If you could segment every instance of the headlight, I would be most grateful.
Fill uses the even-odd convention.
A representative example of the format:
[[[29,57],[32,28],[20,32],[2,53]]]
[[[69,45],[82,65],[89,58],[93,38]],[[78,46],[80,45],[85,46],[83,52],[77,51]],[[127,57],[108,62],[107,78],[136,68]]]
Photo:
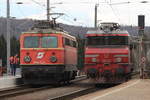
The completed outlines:
[[[24,62],[28,63],[31,62],[31,57],[29,56],[25,56],[24,58]]]
[[[122,58],[117,58],[116,57],[115,62],[121,62],[122,60]]]
[[[55,63],[57,60],[58,59],[54,56],[53,55],[50,59],[51,62]]]
[[[92,62],[97,62],[97,59],[96,58],[92,58]]]

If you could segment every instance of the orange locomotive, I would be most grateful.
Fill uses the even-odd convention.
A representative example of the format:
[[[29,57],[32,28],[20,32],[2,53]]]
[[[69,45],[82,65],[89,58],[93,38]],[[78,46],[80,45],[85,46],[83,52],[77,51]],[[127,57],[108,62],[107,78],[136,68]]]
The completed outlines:
[[[37,25],[31,30],[29,32],[25,32],[21,35],[20,40],[20,63],[22,71],[22,76],[24,83],[31,84],[44,84],[53,83],[68,82],[73,79],[75,79],[75,78],[77,71],[77,66],[76,68],[77,62],[77,43],[76,38],[68,34],[60,29],[56,27],[56,24],[52,24],[55,22],[48,23],[50,22],[41,22]]]
[[[132,71],[131,64],[131,59],[130,55],[131,55],[130,51],[129,40],[130,35],[129,34],[127,31],[121,30],[119,28],[120,26],[116,23],[101,23],[101,25],[100,29],[89,31],[88,31],[86,35],[87,41],[85,53],[85,70],[87,74],[87,76],[94,80],[96,84],[97,83],[99,84],[114,83],[120,83],[131,77],[130,76]]]

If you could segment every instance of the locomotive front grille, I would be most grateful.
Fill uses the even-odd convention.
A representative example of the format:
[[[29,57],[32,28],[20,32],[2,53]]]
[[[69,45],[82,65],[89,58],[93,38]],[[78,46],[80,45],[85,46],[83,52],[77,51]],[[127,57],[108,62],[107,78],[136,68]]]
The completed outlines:
[[[64,65],[52,66],[41,66],[31,65],[29,66],[21,66],[22,72],[26,72],[24,73],[28,72],[30,73],[39,72],[52,73],[61,73],[65,70],[65,66]]]

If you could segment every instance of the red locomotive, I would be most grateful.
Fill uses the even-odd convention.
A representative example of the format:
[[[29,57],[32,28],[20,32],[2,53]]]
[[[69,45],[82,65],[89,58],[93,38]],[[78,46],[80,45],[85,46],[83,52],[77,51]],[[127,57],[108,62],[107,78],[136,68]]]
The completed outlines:
[[[51,22],[42,21],[35,25],[35,26],[32,30],[23,33],[20,38],[20,63],[22,71],[22,76],[24,83],[31,84],[46,84],[53,83],[68,82],[73,79],[75,78],[77,71],[77,66],[76,68],[77,62],[77,42],[75,37],[70,35],[66,32],[62,31],[61,29],[56,27],[57,25],[52,22]]]
[[[129,38],[130,36],[128,32],[123,30],[120,30],[120,26],[116,23],[101,23],[101,27],[99,29],[95,30],[88,31],[86,35],[87,40],[86,44],[85,57],[85,70],[87,74],[87,76],[93,79],[97,83],[103,84],[108,83],[120,83],[124,81],[130,77],[132,70],[131,66],[130,65],[131,62],[130,57],[130,53]]]

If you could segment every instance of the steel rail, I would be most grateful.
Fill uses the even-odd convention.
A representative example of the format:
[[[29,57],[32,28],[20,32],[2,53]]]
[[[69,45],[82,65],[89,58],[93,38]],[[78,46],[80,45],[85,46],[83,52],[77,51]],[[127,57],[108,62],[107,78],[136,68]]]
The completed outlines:
[[[121,85],[119,84],[115,84],[109,85],[111,84],[107,85],[108,84],[105,85],[104,83],[103,85],[97,86],[93,86],[89,87],[79,90],[64,94],[65,95],[60,95],[56,97],[50,97],[46,100],[71,100],[77,97],[85,95],[91,93],[98,91],[101,91],[107,88],[114,87],[112,86]],[[137,75],[137,73],[133,74],[136,75]]]
[[[46,100],[70,100],[76,97],[77,97],[88,94],[89,93],[95,92],[95,91],[99,90],[99,89],[93,86],[94,87],[88,87],[88,88],[75,91],[68,93],[66,93],[66,94],[55,97],[51,97]]]
[[[34,88],[26,87],[21,88],[21,87],[19,88],[8,90],[3,91],[3,93],[1,90],[0,99],[3,98],[13,97],[16,96],[28,93],[30,93],[38,91],[48,89],[53,87],[51,86],[45,86],[47,87]]]
[[[14,87],[0,90],[0,99],[3,98],[15,97],[16,96],[30,93],[34,92],[38,92],[44,90],[57,88],[52,85],[39,87],[38,88],[34,88],[30,86],[25,85],[24,87],[24,85],[22,86]],[[86,76],[81,76],[77,77],[74,81],[73,79],[71,82],[75,82],[80,81],[86,79]]]
[[[70,93],[66,93],[66,94],[55,97],[49,97],[48,100],[70,100],[76,97],[77,97],[87,94],[100,90],[103,90],[110,87],[115,86],[118,84],[114,85],[116,84],[112,85],[108,85],[102,87],[104,88],[101,87],[101,88],[94,87],[96,86],[92,87],[88,87],[84,89],[78,90]],[[135,76],[139,74],[139,72],[134,72],[130,75],[133,76]],[[133,79],[132,77],[131,79]]]

